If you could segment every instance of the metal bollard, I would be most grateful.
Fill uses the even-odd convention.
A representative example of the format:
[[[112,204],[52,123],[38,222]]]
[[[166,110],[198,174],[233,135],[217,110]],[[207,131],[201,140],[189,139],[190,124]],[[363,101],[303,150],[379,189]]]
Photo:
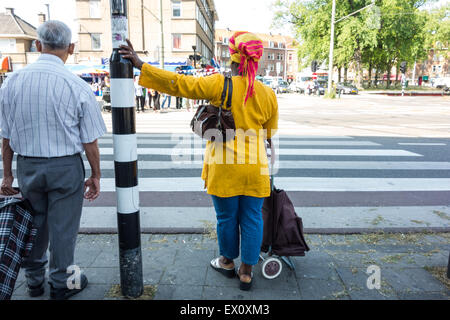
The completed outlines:
[[[110,0],[111,8],[111,21],[113,41],[113,50],[110,60],[111,90],[112,122],[113,126],[114,158],[117,205],[117,214],[119,245],[119,254],[121,289],[123,296],[135,298],[141,296],[143,292],[143,280],[140,223],[137,153],[137,141],[135,119],[135,108],[133,72],[133,64],[127,59],[123,59],[118,51],[121,44],[126,44],[125,40],[128,36],[127,0]]]

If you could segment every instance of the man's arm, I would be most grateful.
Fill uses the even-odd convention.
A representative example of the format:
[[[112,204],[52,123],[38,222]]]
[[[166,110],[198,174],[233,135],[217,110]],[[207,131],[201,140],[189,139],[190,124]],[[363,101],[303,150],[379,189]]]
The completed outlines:
[[[9,139],[2,138],[2,150],[3,172],[3,180],[1,186],[1,190],[2,194],[7,195],[14,195],[18,193],[12,186],[14,179],[12,172],[12,161],[14,152],[11,148],[9,143]]]
[[[85,183],[85,199],[92,201],[98,197],[100,193],[100,180],[101,176],[100,165],[100,156],[99,152],[98,143],[96,139],[95,141],[91,143],[83,144],[85,150],[86,156],[89,162],[91,169],[91,176]]]

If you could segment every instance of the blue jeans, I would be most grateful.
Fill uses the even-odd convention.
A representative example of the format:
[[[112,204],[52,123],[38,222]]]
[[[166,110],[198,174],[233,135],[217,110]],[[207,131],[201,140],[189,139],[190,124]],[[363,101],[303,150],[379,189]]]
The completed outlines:
[[[164,106],[167,100],[168,100],[168,108],[170,108],[171,102],[171,96],[167,95],[166,96],[163,101],[161,108],[162,109],[164,109]]]
[[[258,264],[263,236],[263,228],[262,209],[264,198],[260,198],[245,196],[238,196],[227,198],[212,196],[213,201],[217,217],[217,231],[220,255],[230,259],[236,259],[239,255],[239,249],[241,249],[241,261],[246,264],[250,265],[254,265]]]

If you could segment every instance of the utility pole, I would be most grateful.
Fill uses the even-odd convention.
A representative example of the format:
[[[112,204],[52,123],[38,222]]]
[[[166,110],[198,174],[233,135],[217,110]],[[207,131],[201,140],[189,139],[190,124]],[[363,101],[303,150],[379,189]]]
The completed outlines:
[[[151,10],[144,6],[142,7],[146,10],[158,21],[160,22],[161,40],[161,49],[160,62],[160,66],[163,70],[164,69],[165,61],[165,53],[164,38],[163,19],[163,5],[162,7],[163,0],[160,0],[160,17],[159,17],[152,12]]]
[[[160,15],[161,33],[161,69],[163,69],[164,71],[165,65],[165,52],[164,41],[164,37],[163,18],[163,0],[160,0]]]
[[[145,27],[144,20],[144,0],[141,0],[141,27],[142,47],[142,51],[144,52],[146,51],[145,46]]]
[[[45,5],[47,8],[47,21],[50,20],[50,5],[49,4],[45,4]]]
[[[336,9],[336,0],[333,0],[332,5],[331,31],[330,40],[330,46],[329,67],[328,89],[329,95],[332,91],[332,86],[333,70],[333,64],[334,42],[334,36],[335,24],[352,16],[359,12],[360,12],[373,6],[375,6],[375,0],[371,0],[371,4],[368,5],[337,20],[335,19]]]
[[[336,5],[336,1],[334,0],[333,0],[332,5],[332,11],[331,26],[330,45],[329,60],[329,64],[328,85],[328,94],[332,94],[331,93],[333,89],[332,87],[333,71],[333,67],[334,41],[335,18]]]
[[[138,177],[137,154],[137,143],[135,119],[135,102],[134,95],[133,66],[130,60],[122,58],[119,52],[119,46],[126,43],[128,36],[127,0],[110,0],[111,13],[112,45],[113,50],[110,60],[111,92],[112,120],[113,134],[115,174],[117,205],[117,211],[121,289],[123,296],[135,298],[141,296],[143,292],[143,281],[140,224]]]

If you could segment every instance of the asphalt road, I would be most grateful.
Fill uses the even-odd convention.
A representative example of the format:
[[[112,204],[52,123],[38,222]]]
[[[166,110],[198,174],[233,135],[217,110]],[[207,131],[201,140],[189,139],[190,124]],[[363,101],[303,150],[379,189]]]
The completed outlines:
[[[279,156],[275,183],[278,188],[285,189],[305,223],[305,228],[312,230],[325,230],[403,228],[450,228],[450,100],[445,97],[392,97],[373,95],[344,96],[340,99],[331,100],[294,94],[279,95],[280,128],[277,143]],[[190,134],[189,123],[193,113],[170,110],[166,113],[145,112],[137,115],[141,226],[149,230],[194,230],[216,222],[210,198],[205,192],[200,178],[202,165],[202,144]],[[84,230],[103,230],[116,228],[113,136],[109,134],[99,140],[101,150],[102,194],[94,203],[86,203],[82,223]],[[104,118],[111,133],[111,114],[105,112]],[[181,154],[184,162],[176,161]]]

